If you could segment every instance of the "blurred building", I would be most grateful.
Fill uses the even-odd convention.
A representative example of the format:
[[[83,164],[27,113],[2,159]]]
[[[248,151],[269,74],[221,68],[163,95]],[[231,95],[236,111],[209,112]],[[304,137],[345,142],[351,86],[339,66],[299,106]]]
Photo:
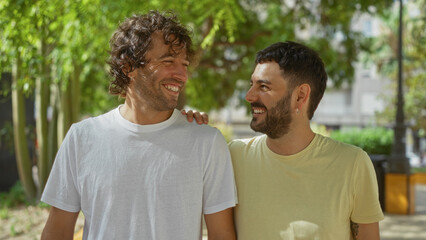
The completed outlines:
[[[357,127],[373,126],[376,124],[375,119],[375,112],[381,111],[384,109],[385,105],[380,95],[390,94],[394,94],[389,87],[390,82],[379,75],[378,75],[374,66],[366,67],[361,64],[356,64],[354,82],[351,86],[345,86],[340,89],[328,88],[314,115],[313,122],[334,128],[338,128],[348,126],[359,126]]]
[[[328,86],[323,98],[318,107],[313,119],[313,122],[335,128],[350,126],[364,127],[365,126],[373,126],[376,124],[375,119],[375,113],[383,110],[385,106],[382,95],[390,95],[395,94],[390,87],[391,81],[378,74],[375,64],[358,62],[355,66],[354,84],[344,86],[340,89],[336,89],[332,86]],[[361,32],[365,37],[376,37],[381,32],[379,20],[370,15],[362,14],[354,19],[352,26],[353,31]]]

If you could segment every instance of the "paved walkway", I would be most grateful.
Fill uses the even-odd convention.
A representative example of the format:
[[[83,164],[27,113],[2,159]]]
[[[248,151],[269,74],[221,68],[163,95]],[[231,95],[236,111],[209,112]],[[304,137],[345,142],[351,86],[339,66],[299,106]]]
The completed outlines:
[[[401,240],[405,239],[416,240],[426,240],[426,185],[415,185],[415,214],[411,215],[401,215],[389,214],[385,213],[385,219],[380,222],[380,228],[381,240]]]

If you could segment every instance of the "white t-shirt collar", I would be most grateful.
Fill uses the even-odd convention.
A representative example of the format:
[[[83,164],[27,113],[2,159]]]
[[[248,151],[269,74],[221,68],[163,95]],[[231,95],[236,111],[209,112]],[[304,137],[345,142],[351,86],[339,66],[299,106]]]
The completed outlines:
[[[161,130],[169,126],[174,123],[180,114],[180,110],[174,109],[174,110],[171,116],[166,120],[162,122],[154,124],[142,125],[133,123],[127,120],[121,115],[119,110],[122,105],[120,105],[113,111],[114,117],[122,127],[133,132],[151,132]]]

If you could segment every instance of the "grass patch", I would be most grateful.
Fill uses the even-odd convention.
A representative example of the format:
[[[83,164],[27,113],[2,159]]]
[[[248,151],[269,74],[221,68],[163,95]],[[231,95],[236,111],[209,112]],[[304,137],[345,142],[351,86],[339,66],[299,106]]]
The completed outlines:
[[[412,170],[412,173],[426,173],[426,167],[420,167],[418,168],[414,168],[410,169]]]
[[[18,234],[15,228],[15,226],[13,223],[10,227],[10,232],[9,233],[11,237],[17,236]]]
[[[5,207],[3,208],[1,208],[0,211],[0,219],[5,220],[9,218],[10,218],[10,214],[8,209]]]
[[[49,208],[50,208],[50,205],[46,203],[42,202],[39,202],[37,205],[38,207],[42,209]]]

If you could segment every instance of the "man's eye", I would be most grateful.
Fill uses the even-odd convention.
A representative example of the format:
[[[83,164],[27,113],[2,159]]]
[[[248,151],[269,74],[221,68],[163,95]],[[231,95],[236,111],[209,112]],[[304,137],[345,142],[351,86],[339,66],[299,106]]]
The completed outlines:
[[[260,88],[263,90],[268,90],[269,88],[269,87],[265,85],[261,85]]]

